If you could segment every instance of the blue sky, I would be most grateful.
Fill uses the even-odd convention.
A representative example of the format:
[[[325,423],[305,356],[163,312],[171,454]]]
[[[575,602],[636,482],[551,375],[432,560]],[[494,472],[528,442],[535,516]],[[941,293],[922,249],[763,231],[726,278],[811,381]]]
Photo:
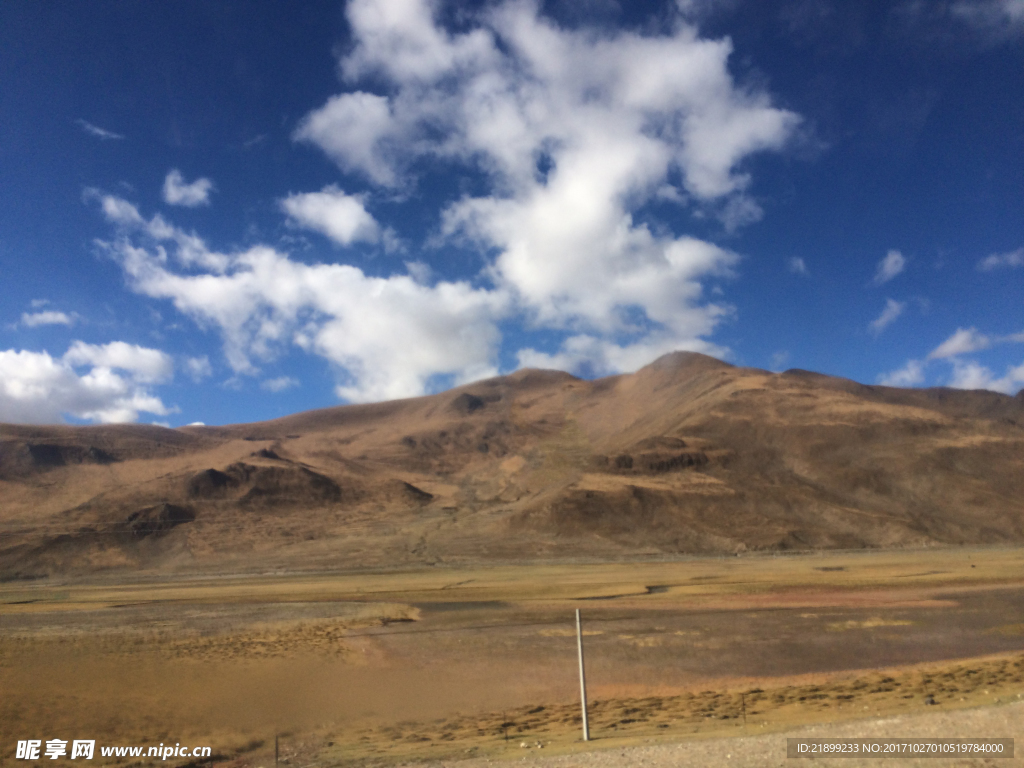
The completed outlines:
[[[1024,0],[904,0],[891,3],[819,0],[723,0],[445,3],[438,1],[89,3],[9,1],[0,13],[0,422],[222,423],[260,420],[314,407],[418,395],[525,366],[561,368],[587,377],[634,370],[673,348],[702,351],[737,364],[780,370],[796,366],[870,383],[1020,390],[1024,377]]]

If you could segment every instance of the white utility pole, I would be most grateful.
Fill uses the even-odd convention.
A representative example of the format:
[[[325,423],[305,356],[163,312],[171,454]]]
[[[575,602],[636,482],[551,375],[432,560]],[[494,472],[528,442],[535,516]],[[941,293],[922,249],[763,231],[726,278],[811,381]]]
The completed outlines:
[[[583,740],[589,742],[589,730],[587,708],[587,702],[584,665],[580,610],[576,608],[576,619],[577,639],[582,710],[582,718]]]

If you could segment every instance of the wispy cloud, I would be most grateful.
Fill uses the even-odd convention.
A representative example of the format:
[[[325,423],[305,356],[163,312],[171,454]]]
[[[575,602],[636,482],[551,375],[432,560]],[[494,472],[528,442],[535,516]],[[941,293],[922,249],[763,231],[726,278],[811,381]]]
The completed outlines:
[[[891,280],[904,271],[907,261],[900,251],[896,250],[890,250],[882,260],[878,264],[875,276],[873,280],[875,285],[881,285]]]
[[[261,383],[261,388],[269,392],[278,393],[294,387],[299,386],[300,382],[295,378],[288,376],[283,376],[277,378],[266,380]]]
[[[79,119],[75,122],[87,133],[102,140],[123,140],[125,136],[105,129],[95,125],[83,119]]]
[[[268,137],[267,134],[259,134],[243,142],[242,147],[247,150],[259,145],[266,141]]]
[[[1011,268],[1024,266],[1024,248],[1019,248],[1013,251],[999,254],[992,254],[980,260],[977,265],[977,269],[981,271],[990,271],[1001,268]]]
[[[899,302],[889,298],[886,302],[886,306],[878,317],[869,324],[869,329],[872,334],[877,336],[888,326],[898,319],[903,312],[906,306],[905,302]]]
[[[207,178],[199,178],[190,183],[186,183],[179,169],[172,169],[166,176],[163,187],[163,199],[167,204],[189,207],[197,207],[209,204],[209,194],[214,188],[213,182]]]
[[[73,315],[69,315],[63,312],[51,310],[47,310],[31,313],[23,313],[21,317],[22,324],[28,327],[35,327],[47,325],[59,325],[72,326],[77,318]]]
[[[740,194],[730,197],[717,215],[717,217],[728,233],[733,233],[742,228],[759,221],[763,218],[764,212],[758,203],[748,196]]]
[[[1024,0],[903,0],[893,6],[894,17],[914,31],[927,33],[930,39],[943,41],[961,46],[972,46],[980,44],[984,47],[1009,43],[1024,35]]]
[[[790,272],[802,275],[808,275],[809,271],[803,258],[799,257],[791,257],[788,261],[788,268]]]
[[[947,386],[963,389],[984,389],[1011,394],[1019,390],[1024,382],[1024,365],[1007,367],[1005,375],[999,377],[988,367],[974,360],[963,357],[1001,344],[1024,343],[1024,332],[1002,336],[986,335],[973,328],[959,328],[922,360],[911,360],[902,368],[879,377],[879,383],[895,386],[914,386],[924,382],[926,368],[934,361],[942,361],[951,366],[952,370],[946,382]]]
[[[956,0],[950,7],[950,11],[953,16],[960,19],[991,38],[993,42],[1000,42],[1024,34],[1024,0]]]
[[[183,366],[185,371],[194,382],[199,382],[212,375],[212,367],[210,362],[208,356],[204,355],[200,357],[190,357],[185,360]]]
[[[974,327],[967,329],[960,328],[928,355],[928,359],[944,359],[981,350],[990,346],[992,342],[990,338],[978,332]]]

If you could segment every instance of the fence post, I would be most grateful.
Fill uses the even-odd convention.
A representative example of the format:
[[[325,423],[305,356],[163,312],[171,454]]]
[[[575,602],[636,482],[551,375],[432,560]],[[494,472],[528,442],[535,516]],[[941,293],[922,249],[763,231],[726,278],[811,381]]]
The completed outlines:
[[[579,669],[581,696],[583,741],[589,741],[589,729],[587,707],[586,685],[585,681],[584,662],[581,625],[580,610],[576,608],[576,623]]]

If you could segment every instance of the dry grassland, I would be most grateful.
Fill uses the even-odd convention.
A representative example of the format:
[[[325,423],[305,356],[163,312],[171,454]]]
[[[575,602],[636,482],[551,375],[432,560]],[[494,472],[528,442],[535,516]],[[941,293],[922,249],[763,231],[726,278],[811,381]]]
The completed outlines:
[[[273,762],[273,736],[281,733],[282,755],[292,765],[382,764],[467,756],[520,757],[525,746],[557,753],[580,750],[573,608],[581,607],[585,622],[593,747],[775,732],[803,724],[918,712],[936,712],[1016,701],[1024,690],[1024,550],[974,549],[684,559],[633,563],[516,565],[379,572],[191,578],[8,583],[0,587],[0,765],[14,765],[14,743],[25,738],[95,738],[99,744],[208,743],[223,761],[256,768]]]

